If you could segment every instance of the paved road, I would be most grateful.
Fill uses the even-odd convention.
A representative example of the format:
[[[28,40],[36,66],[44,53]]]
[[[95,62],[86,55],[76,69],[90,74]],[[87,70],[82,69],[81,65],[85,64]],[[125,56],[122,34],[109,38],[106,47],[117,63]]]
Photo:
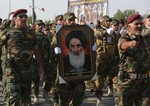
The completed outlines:
[[[87,91],[86,90],[86,95],[84,100],[82,104],[82,106],[96,106],[96,98],[94,94]],[[101,105],[99,106],[114,106],[114,98],[112,97],[107,96],[106,92],[104,92],[104,96],[103,96]],[[53,106],[53,104],[47,104],[45,103],[43,98],[41,98],[42,89],[40,87],[40,96],[39,94],[40,100],[40,104],[38,105],[32,105],[35,106]],[[1,91],[0,94],[0,106],[3,106],[2,95]],[[108,89],[103,90],[105,91]],[[33,97],[32,100],[33,102]]]

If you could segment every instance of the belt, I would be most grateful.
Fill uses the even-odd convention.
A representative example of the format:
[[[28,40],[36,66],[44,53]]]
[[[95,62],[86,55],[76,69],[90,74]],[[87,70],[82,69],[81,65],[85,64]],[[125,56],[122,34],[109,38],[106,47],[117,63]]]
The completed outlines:
[[[125,78],[138,79],[142,79],[149,78],[149,74],[145,73],[147,74],[142,74],[130,73],[125,73]]]

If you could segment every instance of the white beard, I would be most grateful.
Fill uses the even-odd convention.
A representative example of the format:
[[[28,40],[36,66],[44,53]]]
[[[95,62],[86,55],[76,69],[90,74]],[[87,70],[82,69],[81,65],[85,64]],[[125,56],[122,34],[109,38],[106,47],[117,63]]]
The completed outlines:
[[[73,55],[69,50],[69,58],[70,64],[74,67],[78,69],[81,68],[83,68],[85,60],[85,56],[84,51],[83,49],[80,54],[77,56]]]

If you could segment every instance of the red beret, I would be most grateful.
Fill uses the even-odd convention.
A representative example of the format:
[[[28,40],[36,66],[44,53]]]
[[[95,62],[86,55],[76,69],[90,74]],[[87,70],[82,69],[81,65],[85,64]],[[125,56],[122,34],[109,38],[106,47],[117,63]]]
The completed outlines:
[[[128,18],[127,23],[128,24],[132,23],[134,20],[138,19],[142,19],[141,15],[139,14],[134,14]]]
[[[18,14],[23,13],[27,13],[27,10],[25,9],[20,9],[16,10],[13,14],[13,17],[16,17]]]

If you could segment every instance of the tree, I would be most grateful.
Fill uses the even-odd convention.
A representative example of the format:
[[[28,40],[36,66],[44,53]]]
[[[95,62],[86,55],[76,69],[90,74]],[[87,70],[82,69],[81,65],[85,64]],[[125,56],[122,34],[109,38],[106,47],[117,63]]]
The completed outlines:
[[[32,24],[32,16],[30,16],[32,15],[28,16],[27,22],[29,23],[27,24]]]
[[[123,12],[120,10],[118,10],[116,14],[115,13],[114,18],[119,20],[122,19],[126,20],[127,18],[136,13],[140,13],[134,10],[124,10]]]

